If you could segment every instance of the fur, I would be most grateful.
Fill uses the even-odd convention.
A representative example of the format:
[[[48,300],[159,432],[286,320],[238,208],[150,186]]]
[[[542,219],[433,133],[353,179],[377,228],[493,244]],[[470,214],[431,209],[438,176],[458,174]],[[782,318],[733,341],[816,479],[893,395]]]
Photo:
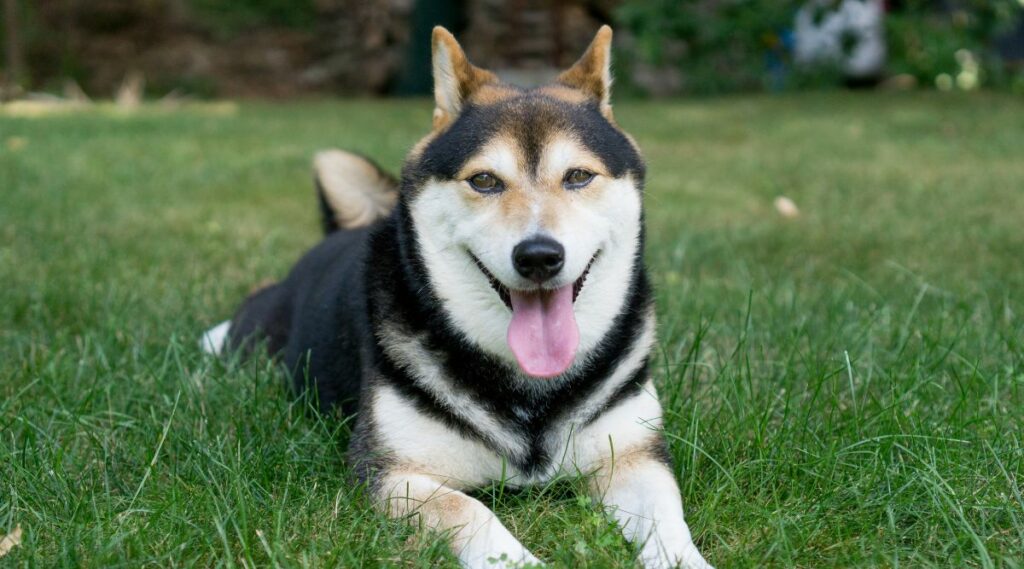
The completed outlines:
[[[471,65],[452,35],[439,27],[434,34],[435,111],[432,131],[409,153],[399,182],[363,157],[339,151],[319,154],[314,164],[326,238],[301,259],[285,279],[251,294],[231,321],[204,335],[203,346],[213,353],[265,346],[290,369],[295,394],[315,398],[322,411],[357,415],[348,457],[359,482],[366,483],[383,511],[433,529],[451,532],[453,546],[465,567],[488,567],[495,558],[507,565],[538,561],[486,507],[467,493],[501,478],[514,487],[542,483],[561,476],[589,475],[591,492],[623,527],[646,567],[709,567],[692,543],[661,431],[661,408],[647,369],[656,329],[651,288],[643,261],[643,187],[646,171],[636,143],[613,122],[610,101],[610,29],[603,28],[579,63],[548,86],[528,91],[499,83],[494,75]],[[505,338],[514,315],[498,290],[531,291],[575,286],[573,312],[580,332],[574,361],[555,377],[541,380],[522,371]],[[565,258],[557,274],[538,284],[517,272],[511,253],[517,244],[540,235],[561,245]],[[483,171],[502,180],[501,193],[482,192],[467,181]],[[584,187],[566,186],[567,174],[578,168],[593,174]]]

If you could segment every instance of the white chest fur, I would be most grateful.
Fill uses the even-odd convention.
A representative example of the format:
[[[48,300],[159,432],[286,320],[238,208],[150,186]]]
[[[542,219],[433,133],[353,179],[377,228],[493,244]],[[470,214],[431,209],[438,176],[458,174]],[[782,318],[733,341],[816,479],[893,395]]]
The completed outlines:
[[[421,472],[446,480],[448,485],[458,489],[476,488],[504,478],[507,484],[514,487],[542,483],[558,476],[591,472],[610,456],[650,440],[653,431],[661,427],[661,409],[652,386],[648,383],[643,390],[604,413],[596,420],[585,426],[569,420],[552,429],[545,442],[547,454],[554,458],[544,470],[528,475],[519,471],[505,460],[500,453],[474,438],[466,436],[435,418],[424,413],[390,387],[379,387],[374,400],[375,430],[381,444],[399,461],[415,465]]]
[[[384,385],[375,387],[373,402],[374,430],[380,442],[397,461],[415,464],[422,471],[445,479],[459,488],[478,487],[503,478],[508,485],[520,486],[545,482],[557,476],[591,472],[605,459],[650,440],[653,431],[661,428],[661,408],[653,385],[649,380],[640,391],[609,409],[604,409],[612,395],[642,367],[654,341],[656,320],[649,314],[638,337],[609,376],[582,402],[548,428],[541,441],[544,453],[552,459],[542,469],[528,474],[519,471],[502,457],[521,457],[529,452],[529,443],[515,426],[506,425],[471,398],[448,383],[440,366],[435,363],[417,339],[392,329],[383,334],[385,350],[414,374],[417,384],[432,394],[451,412],[484,436],[488,442],[467,435],[422,411],[391,387]]]

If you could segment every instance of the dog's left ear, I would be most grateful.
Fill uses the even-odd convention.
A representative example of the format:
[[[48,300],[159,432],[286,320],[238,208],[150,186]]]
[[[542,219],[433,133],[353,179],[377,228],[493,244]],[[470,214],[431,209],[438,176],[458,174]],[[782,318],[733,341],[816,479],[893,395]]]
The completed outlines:
[[[612,30],[609,26],[605,25],[599,29],[587,50],[573,66],[558,76],[557,82],[584,92],[598,101],[602,113],[607,119],[612,120],[612,113],[610,101],[610,95],[612,80],[610,69],[611,61]]]
[[[434,113],[434,129],[440,129],[454,121],[461,111],[465,103],[474,92],[484,85],[498,82],[497,77],[491,72],[478,68],[470,63],[460,45],[451,33],[443,27],[438,26],[433,29],[432,42],[433,75],[436,106]]]

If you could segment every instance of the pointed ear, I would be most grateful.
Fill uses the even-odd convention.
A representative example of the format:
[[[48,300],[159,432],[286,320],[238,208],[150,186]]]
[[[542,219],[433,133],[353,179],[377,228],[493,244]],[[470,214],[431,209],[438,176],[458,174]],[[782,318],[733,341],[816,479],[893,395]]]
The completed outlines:
[[[605,24],[598,31],[589,47],[579,60],[569,69],[560,74],[557,79],[558,82],[581,91],[597,100],[600,106],[601,111],[607,118],[612,119],[610,99],[610,92],[612,80],[610,70],[611,59],[612,29]]]
[[[433,29],[432,40],[432,48],[434,87],[436,105],[434,113],[434,129],[442,128],[454,120],[461,111],[466,100],[478,89],[485,84],[497,82],[497,77],[490,72],[473,66],[467,59],[463,50],[452,34],[443,27],[438,26]]]

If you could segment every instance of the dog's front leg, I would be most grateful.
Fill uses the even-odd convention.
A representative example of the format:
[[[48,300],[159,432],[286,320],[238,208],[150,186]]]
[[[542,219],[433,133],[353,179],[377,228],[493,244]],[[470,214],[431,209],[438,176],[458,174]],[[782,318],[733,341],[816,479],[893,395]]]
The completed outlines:
[[[452,545],[463,567],[470,569],[517,567],[527,564],[542,564],[508,530],[488,507],[477,500],[431,476],[415,473],[392,473],[383,477],[380,494],[387,512],[391,517],[408,519],[424,528],[444,532],[450,532]]]
[[[657,569],[679,567],[686,569],[711,569],[694,544],[684,517],[679,489],[670,470],[657,454],[645,448],[628,452],[622,456],[607,459],[602,467],[591,480],[590,486],[593,496],[603,504],[615,518],[627,539],[639,547],[642,564],[646,569]]]

